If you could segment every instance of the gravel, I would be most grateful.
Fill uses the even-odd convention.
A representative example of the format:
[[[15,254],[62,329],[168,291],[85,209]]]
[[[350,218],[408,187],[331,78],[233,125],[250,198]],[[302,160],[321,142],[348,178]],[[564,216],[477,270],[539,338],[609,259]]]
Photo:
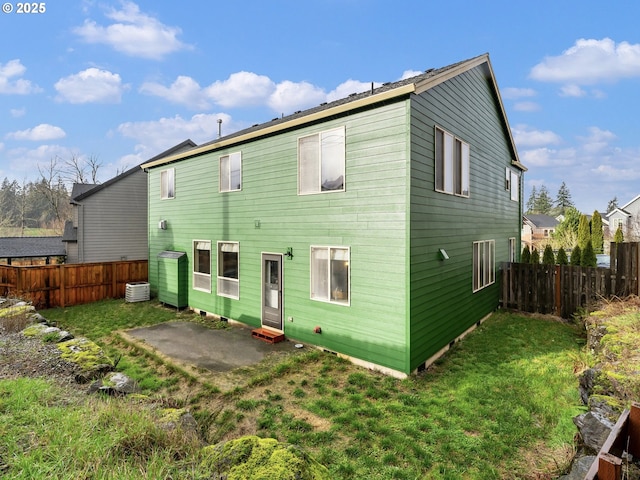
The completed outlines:
[[[61,358],[61,352],[54,343],[47,343],[37,338],[27,337],[20,333],[0,333],[0,380],[7,379],[13,379],[21,377],[46,378],[64,386],[70,386],[74,388],[84,388],[75,381],[78,370],[77,365]]]

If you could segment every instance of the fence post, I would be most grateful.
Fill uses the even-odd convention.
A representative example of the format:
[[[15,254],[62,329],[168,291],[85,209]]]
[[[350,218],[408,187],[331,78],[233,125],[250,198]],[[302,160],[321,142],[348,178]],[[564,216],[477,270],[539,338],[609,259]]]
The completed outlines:
[[[66,266],[62,264],[59,268],[60,276],[60,307],[65,307],[66,305]]]
[[[555,312],[557,315],[561,315],[562,308],[561,285],[561,270],[560,265],[555,265]]]

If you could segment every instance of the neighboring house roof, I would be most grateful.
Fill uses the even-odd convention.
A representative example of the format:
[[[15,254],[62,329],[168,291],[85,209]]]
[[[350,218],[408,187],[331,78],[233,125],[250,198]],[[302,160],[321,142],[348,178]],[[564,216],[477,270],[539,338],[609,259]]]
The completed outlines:
[[[528,214],[523,216],[525,222],[530,224],[533,228],[555,228],[560,223],[557,218],[549,215],[539,214]]]
[[[623,215],[628,217],[632,214],[625,210],[631,205],[640,200],[640,194],[633,199],[632,200],[621,207],[618,207],[611,211],[612,212],[607,213],[606,217],[610,217],[612,215],[616,213],[619,213]]]
[[[65,246],[62,241],[62,237],[0,237],[0,258],[19,258],[38,257],[61,256],[66,256],[66,251]]]
[[[101,184],[74,184],[73,187],[71,197],[71,203],[75,203],[84,199],[96,193],[127,176],[139,171],[140,165],[139,165],[120,174]],[[188,139],[149,159],[144,162],[146,163],[155,161],[164,157],[172,155],[183,150],[193,148],[198,145],[190,139]]]
[[[484,54],[479,56],[438,69],[430,69],[419,75],[391,83],[386,83],[375,89],[372,81],[371,89],[365,92],[352,94],[347,97],[328,103],[324,103],[304,111],[299,111],[285,117],[277,117],[270,121],[253,126],[172,156],[146,162],[140,166],[144,169],[154,167],[265,136],[310,123],[320,121],[340,114],[412,94],[422,93],[452,78],[478,66],[485,65],[493,85],[505,125],[505,131],[510,141],[510,149],[513,157],[511,162],[525,172],[526,168],[520,163],[505,111],[488,54]]]
[[[72,220],[66,220],[62,240],[64,242],[77,242],[77,227],[74,226]]]

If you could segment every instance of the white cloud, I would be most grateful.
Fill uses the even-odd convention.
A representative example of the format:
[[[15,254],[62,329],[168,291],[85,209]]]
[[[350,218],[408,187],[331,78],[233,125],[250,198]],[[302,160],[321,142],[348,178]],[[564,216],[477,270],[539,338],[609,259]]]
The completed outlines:
[[[516,144],[518,148],[523,147],[535,147],[553,145],[561,143],[561,137],[549,130],[543,131],[533,129],[526,125],[517,125],[511,129]]]
[[[120,103],[123,92],[127,90],[130,86],[122,84],[120,75],[96,68],[90,68],[75,74],[60,79],[54,86],[58,93],[57,100],[64,101],[75,104],[88,103]]]
[[[23,95],[42,92],[42,89],[28,80],[13,77],[22,77],[26,70],[26,68],[17,58],[4,64],[0,64],[0,94],[16,94]]]
[[[52,158],[68,158],[75,153],[71,149],[60,145],[52,144],[41,145],[34,149],[24,148],[18,148],[7,150],[6,157],[10,162],[10,168],[13,178],[20,179],[34,179],[34,173],[37,177],[38,165],[44,166],[49,164]]]
[[[530,88],[524,88],[508,87],[501,90],[501,96],[506,99],[516,99],[533,97],[537,94],[535,90]]]
[[[640,77],[640,44],[632,44],[623,41],[617,44],[611,38],[598,39],[578,39],[575,44],[560,55],[547,57],[540,63],[534,66],[530,73],[530,77],[540,81],[565,83],[579,85],[587,85],[602,82],[613,82],[622,78]]]
[[[48,124],[41,124],[29,129],[8,133],[5,137],[16,140],[39,141],[45,141],[63,138],[67,135],[62,128]]]
[[[19,109],[10,109],[10,113],[13,118],[17,118],[22,117],[26,114],[26,108],[23,108]]]
[[[513,105],[513,109],[516,111],[529,112],[538,111],[542,108],[541,107],[538,103],[534,102],[529,102],[523,101],[525,102],[517,102]]]
[[[277,85],[276,89],[270,97],[268,101],[268,106],[276,112],[287,114],[299,110],[303,110],[317,105],[326,101],[327,95],[322,89],[307,82],[299,82],[283,81]]]
[[[589,156],[603,151],[608,148],[611,142],[617,138],[615,134],[607,130],[603,130],[597,127],[590,127],[588,136],[578,137],[582,143],[582,147]]]
[[[209,109],[210,103],[207,99],[201,87],[193,78],[186,76],[179,76],[169,87],[153,82],[145,82],[140,88],[140,92],[145,94],[158,96],[172,103],[182,105],[195,109]]]
[[[126,164],[138,164],[179,143],[189,138],[198,144],[210,141],[217,137],[218,127],[218,119],[223,119],[223,136],[237,130],[241,127],[233,122],[228,114],[221,113],[217,114],[196,114],[189,119],[185,119],[178,115],[170,118],[163,118],[154,121],[138,122],[128,122],[120,124],[116,131],[124,137],[133,139],[138,142],[135,148],[136,156],[128,156]]]
[[[423,71],[407,70],[405,70],[402,75],[400,80],[404,80],[415,76],[420,75],[424,73]]]
[[[132,56],[159,60],[168,54],[191,47],[183,43],[177,38],[182,32],[180,28],[165,25],[155,18],[141,12],[137,4],[131,2],[121,1],[121,10],[111,9],[105,13],[106,17],[115,22],[107,26],[98,25],[95,21],[87,19],[83,25],[74,29],[73,31],[89,43],[105,44],[120,52]]]
[[[560,95],[564,97],[584,97],[588,93],[579,86],[574,84],[569,84],[561,87]]]
[[[326,96],[326,101],[330,102],[336,100],[347,97],[351,94],[356,93],[360,93],[371,89],[371,82],[363,82],[355,80],[350,79],[338,85],[338,86]],[[380,87],[382,83],[374,82],[374,88]]]
[[[269,77],[262,75],[258,75],[251,72],[241,71],[230,75],[228,79],[223,81],[217,81],[206,88],[206,95],[220,105],[226,108],[241,106],[260,105],[264,104],[276,91],[276,85]]]
[[[574,164],[576,160],[576,150],[572,148],[557,150],[544,147],[545,148],[539,148],[521,151],[519,151],[520,158],[523,164],[528,167],[566,167]]]

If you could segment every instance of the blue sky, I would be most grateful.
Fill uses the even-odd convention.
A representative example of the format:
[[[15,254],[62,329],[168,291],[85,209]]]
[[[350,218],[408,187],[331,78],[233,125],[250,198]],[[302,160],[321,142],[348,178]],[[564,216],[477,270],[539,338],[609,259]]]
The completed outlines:
[[[441,67],[489,52],[520,158],[529,169],[525,176],[525,202],[533,186],[545,185],[553,198],[564,180],[577,207],[584,212],[605,211],[608,201],[617,196],[620,207],[640,194],[640,28],[640,3],[635,1],[464,1],[266,0],[223,2],[200,0],[176,2],[100,0],[74,1],[41,2],[43,13],[17,13],[18,2],[4,3],[0,19],[0,179],[37,180],[39,167],[48,167],[54,158],[61,164],[72,158],[97,158],[102,164],[98,174],[102,182],[188,138],[199,144],[217,138],[219,118],[225,134],[368,88],[372,84],[398,80],[412,72]]]

